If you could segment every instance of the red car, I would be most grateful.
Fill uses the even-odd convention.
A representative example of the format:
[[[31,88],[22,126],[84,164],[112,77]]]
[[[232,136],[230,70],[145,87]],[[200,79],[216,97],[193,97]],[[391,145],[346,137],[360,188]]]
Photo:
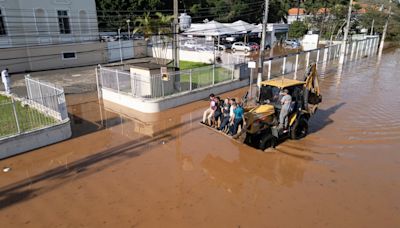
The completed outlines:
[[[249,42],[248,45],[254,50],[259,50],[260,49],[260,45],[254,42]]]

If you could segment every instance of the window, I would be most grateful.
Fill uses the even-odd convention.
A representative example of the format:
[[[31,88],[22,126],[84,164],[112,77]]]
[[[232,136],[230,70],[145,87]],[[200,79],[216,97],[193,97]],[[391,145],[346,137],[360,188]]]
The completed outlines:
[[[63,59],[76,59],[76,53],[74,52],[67,52],[63,53]]]
[[[65,10],[59,10],[58,12],[57,10],[58,16],[58,20],[60,32],[62,34],[70,34],[71,32],[70,24],[68,14],[69,13]]]
[[[48,32],[48,28],[45,11],[42,9],[36,9],[35,12],[36,26],[38,34],[47,34]]]
[[[88,17],[86,11],[82,10],[79,12],[79,16],[80,24],[81,34],[85,34],[89,33],[88,22]]]
[[[1,35],[5,35],[7,34],[6,30],[5,23],[2,12],[2,10],[0,7],[0,37]]]

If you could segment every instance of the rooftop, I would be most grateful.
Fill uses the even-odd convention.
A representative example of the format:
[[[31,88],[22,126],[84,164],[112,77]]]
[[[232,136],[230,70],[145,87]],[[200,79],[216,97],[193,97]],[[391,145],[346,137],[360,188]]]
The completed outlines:
[[[267,86],[267,85],[280,88],[285,88],[298,85],[304,85],[305,83],[304,81],[300,81],[291,79],[283,78],[276,78],[274,79],[273,79],[261,82],[261,85]]]

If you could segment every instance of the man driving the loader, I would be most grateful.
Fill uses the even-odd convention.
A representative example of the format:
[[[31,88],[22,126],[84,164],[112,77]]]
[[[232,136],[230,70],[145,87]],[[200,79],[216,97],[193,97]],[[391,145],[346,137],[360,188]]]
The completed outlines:
[[[280,101],[282,106],[281,105],[281,109],[279,119],[279,129],[283,129],[281,130],[287,129],[288,125],[288,115],[290,108],[292,100],[292,98],[289,94],[289,93],[288,89],[284,89],[282,92],[283,97],[282,97]]]

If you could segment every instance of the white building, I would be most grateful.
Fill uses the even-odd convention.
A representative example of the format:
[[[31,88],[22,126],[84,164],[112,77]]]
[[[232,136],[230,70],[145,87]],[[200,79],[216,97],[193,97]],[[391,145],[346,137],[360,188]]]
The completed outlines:
[[[11,71],[29,71],[60,68],[82,65],[94,64],[105,61],[104,52],[104,45],[99,42],[99,35],[95,0],[0,0],[0,68],[9,67]],[[102,51],[89,53],[89,50],[98,50]]]
[[[298,20],[299,21],[306,21],[304,20],[308,17],[307,16],[304,9],[302,8],[292,8],[288,10],[287,22],[288,24],[292,24],[293,22]]]
[[[96,40],[98,39],[98,27],[95,0],[81,0],[77,1],[69,0],[0,0],[0,47],[12,47],[24,45],[47,44],[53,44],[69,42],[78,42]]]

